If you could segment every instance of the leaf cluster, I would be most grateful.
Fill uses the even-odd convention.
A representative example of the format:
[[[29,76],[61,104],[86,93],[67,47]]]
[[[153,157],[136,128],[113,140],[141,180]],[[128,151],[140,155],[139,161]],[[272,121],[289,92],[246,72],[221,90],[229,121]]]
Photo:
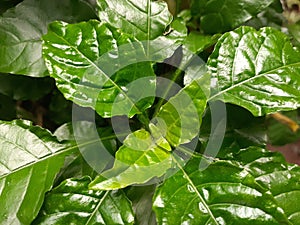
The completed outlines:
[[[290,2],[275,0],[193,0],[189,1],[115,0],[68,0],[62,1],[32,0],[16,1],[0,0],[0,224],[6,225],[115,224],[166,225],[280,224],[297,225],[300,220],[300,167],[286,162],[282,155],[267,150],[268,144],[283,145],[299,139],[300,75],[299,24],[289,18],[296,13]]]

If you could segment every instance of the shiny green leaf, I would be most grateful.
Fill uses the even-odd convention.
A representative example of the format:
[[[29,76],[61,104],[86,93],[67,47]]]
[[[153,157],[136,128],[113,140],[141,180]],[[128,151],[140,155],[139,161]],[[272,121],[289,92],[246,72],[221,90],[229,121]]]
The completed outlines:
[[[221,33],[235,28],[249,20],[258,14],[263,10],[269,6],[274,0],[255,0],[251,1],[245,0],[233,0],[229,1],[223,0],[192,0],[191,6],[192,14],[200,17],[201,29],[206,33],[210,33],[212,34],[217,33]]]
[[[138,1],[130,0],[97,0],[97,5],[98,15],[101,21],[104,21],[117,28],[121,28],[124,33],[132,34],[139,40],[151,40],[157,37],[162,35],[165,29],[171,22],[172,16],[168,10],[167,4],[162,1],[142,0]]]
[[[66,143],[64,144],[58,142],[49,132],[38,127],[34,127],[29,123],[25,121],[15,121],[11,122],[0,122],[0,200],[1,204],[0,217],[0,224],[12,224],[17,225],[30,224],[37,214],[42,204],[44,198],[44,194],[51,189],[52,184],[56,175],[63,164],[65,156],[75,151],[76,147]]]
[[[202,115],[206,107],[206,96],[201,88],[201,84],[196,80],[184,88],[177,94],[174,97],[170,98],[166,104],[162,106],[156,117],[154,122],[160,130],[160,132],[172,146],[176,146],[190,142],[194,138],[196,137],[199,132],[200,127],[202,119]]]
[[[52,21],[62,19],[68,22],[74,22],[84,20],[93,17],[93,11],[83,1],[75,0],[68,0],[63,2],[59,0],[50,1],[46,0],[26,0],[15,7],[5,12],[0,18],[0,72],[20,74],[36,77],[43,77],[48,75],[42,56],[42,43],[41,36],[47,32],[47,24]]]
[[[243,157],[238,155],[231,160],[217,160],[213,162],[206,168],[203,171],[200,166],[204,159],[201,157],[195,157],[188,162],[184,167],[178,163],[180,169],[177,173],[166,180],[157,190],[154,197],[154,207],[158,220],[158,224],[170,224],[175,225],[183,224],[198,225],[211,224],[215,225],[224,224],[268,224],[273,225],[278,224],[297,224],[299,206],[294,206],[290,203],[291,199],[298,199],[299,186],[298,182],[293,181],[299,174],[299,167],[287,166],[282,157],[278,159],[273,157],[266,158],[263,150],[255,148],[258,151],[252,156],[252,149],[247,149]],[[244,165],[238,162],[245,160]],[[285,186],[291,183],[291,187]]]
[[[268,189],[277,202],[278,207],[280,207],[290,222],[291,223],[281,223],[284,224],[298,224],[300,217],[300,205],[297,203],[299,199],[300,193],[300,183],[299,185],[300,168],[299,166],[286,163],[284,158],[281,154],[272,152],[255,147],[249,147],[249,148],[240,150],[240,151],[234,154],[229,154],[227,158],[236,161],[242,165],[251,175],[255,177],[256,182]]]
[[[100,140],[98,134],[96,135],[87,127],[77,132],[78,136],[76,140],[78,144],[74,141],[64,141],[60,142],[53,136],[49,132],[26,121],[14,121],[12,122],[0,122],[0,201],[3,206],[0,211],[0,224],[12,224],[17,225],[30,224],[37,214],[41,206],[46,192],[50,190],[56,176],[62,167],[67,156],[83,154],[87,160],[89,156],[94,160],[98,160],[94,169],[103,168],[107,165],[107,150],[104,146],[99,144]],[[111,136],[104,133],[99,136],[103,139],[103,143],[110,142]],[[80,129],[78,126],[74,129]]]
[[[104,172],[97,177],[89,186],[91,189],[102,190],[110,190],[123,188],[132,184],[142,184],[154,177],[160,177],[170,168],[172,163],[171,152],[170,153],[171,148],[166,140],[158,134],[157,138],[150,135],[150,133],[144,130],[138,130],[127,137],[124,141],[124,143],[117,152],[115,162],[113,168]]]
[[[73,224],[105,225],[109,224],[116,225],[126,225],[133,224],[134,218],[130,202],[122,191],[92,191],[87,188],[91,180],[89,177],[84,177],[79,179],[72,178],[64,181],[57,187],[47,194],[41,211],[37,218],[32,225],[50,225]]]
[[[154,96],[155,88],[155,76],[150,62],[142,62],[138,63],[144,55],[144,48],[133,38],[105,24],[95,20],[90,21],[76,24],[69,24],[62,22],[54,22],[49,27],[48,34],[43,37],[44,42],[43,47],[43,55],[50,75],[56,79],[56,84],[65,97],[79,105],[95,109],[97,113],[103,117],[110,117],[116,115],[127,115],[131,117],[136,114],[141,114],[143,110],[151,106],[154,97],[146,98],[139,100],[140,96]],[[132,82],[140,78],[145,78],[140,81]],[[117,48],[122,45],[125,50]],[[134,51],[136,46],[139,52]]]
[[[247,109],[255,116],[259,116],[278,111],[295,109],[300,106],[300,52],[292,46],[287,36],[279,31],[272,28],[263,28],[258,31],[250,27],[242,27],[225,34],[221,37],[215,47],[215,49],[208,61],[208,66],[212,73],[215,92],[211,96],[210,100],[220,99],[224,101],[238,105]]]
[[[73,121],[75,122],[65,124],[60,127],[56,130],[54,134],[58,140],[63,141],[77,141],[81,150],[67,157],[65,161],[64,165],[59,174],[57,175],[56,182],[62,181],[68,178],[76,177],[77,178],[87,175],[93,178],[106,167],[113,163],[113,156],[116,150],[116,138],[112,131],[113,130],[109,127],[94,128],[95,124],[91,122],[87,121]],[[94,141],[94,144],[82,146],[82,143],[91,142],[89,141]],[[102,151],[98,151],[101,146],[103,149]],[[103,144],[99,144],[100,139]],[[99,141],[95,141],[98,139]]]

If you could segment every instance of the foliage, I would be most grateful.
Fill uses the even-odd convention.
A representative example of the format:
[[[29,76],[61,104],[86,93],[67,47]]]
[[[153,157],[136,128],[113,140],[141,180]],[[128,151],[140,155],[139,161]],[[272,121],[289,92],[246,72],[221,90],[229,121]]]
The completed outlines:
[[[215,224],[298,224],[300,220],[300,166],[288,164],[281,155],[267,150],[267,144],[282,145],[299,139],[300,75],[299,24],[284,20],[284,16],[296,16],[290,4],[274,0],[237,1],[213,0],[170,1],[134,0],[59,1],[33,0],[16,1],[0,0],[0,209],[0,224],[27,225],[78,224],[138,224],[142,225]]]

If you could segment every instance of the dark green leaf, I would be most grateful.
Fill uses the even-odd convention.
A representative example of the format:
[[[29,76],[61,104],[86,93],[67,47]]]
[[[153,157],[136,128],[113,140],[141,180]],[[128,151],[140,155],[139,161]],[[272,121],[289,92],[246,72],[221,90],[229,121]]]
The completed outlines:
[[[206,63],[197,55],[202,52],[206,49],[214,45],[217,41],[217,39],[221,36],[217,34],[213,36],[204,35],[200,33],[192,31],[183,42],[182,50],[183,52],[183,56],[180,67],[184,68],[185,75],[184,76],[184,85],[188,85],[193,81],[197,79],[202,79],[201,84],[203,90],[208,96],[210,89],[210,78],[208,78]],[[204,88],[202,85],[206,82],[209,86]]]
[[[45,200],[43,207],[39,215],[33,224],[46,225],[77,224],[102,225],[126,225],[133,224],[134,218],[130,202],[122,191],[92,191],[87,188],[91,180],[88,176],[81,179],[69,179],[63,182],[57,187],[47,194]]]
[[[0,15],[4,12],[10,8],[11,8],[23,0],[1,0],[0,3]]]
[[[282,13],[282,8],[280,0],[274,0],[272,4],[264,10],[262,11],[255,17],[246,23],[245,25],[253,27],[257,29],[259,29],[263,27],[273,27],[279,30],[281,30],[281,28],[285,21],[283,16]]]
[[[107,161],[105,157],[108,150],[99,144],[99,136],[94,134],[86,127],[77,138],[78,146],[75,141],[66,141],[60,142],[47,131],[39,127],[33,126],[29,122],[23,121],[14,121],[12,122],[0,122],[0,202],[5,204],[0,211],[0,224],[30,224],[37,214],[43,201],[45,192],[50,190],[56,175],[63,166],[66,156],[74,154],[79,156],[79,151],[87,157],[98,160],[100,155],[101,157],[94,169],[103,168],[107,165]]]
[[[246,148],[250,146],[258,146],[265,147],[268,142],[267,131],[267,126],[265,122],[265,117],[255,117],[248,111],[243,108],[236,106],[237,105],[226,104],[226,108],[221,115],[222,119],[226,117],[226,131],[225,129],[219,135],[219,140],[222,140],[222,145],[221,149],[227,148],[236,149]],[[203,118],[203,122],[200,129],[200,135],[201,149],[205,150],[209,141],[211,137],[212,125],[212,115],[211,108],[208,108]],[[217,157],[221,155],[227,153],[220,151]],[[221,104],[220,102],[216,102],[217,104]],[[219,131],[215,131],[216,133]]]
[[[208,67],[212,72],[212,76],[214,80],[215,91],[209,100],[221,99],[226,102],[236,104],[247,109],[255,116],[259,116],[278,111],[296,109],[300,104],[300,52],[292,46],[287,36],[280,32],[272,28],[263,28],[258,31],[250,27],[242,27],[225,34],[220,38],[208,62]]]
[[[4,94],[11,97],[16,100],[36,100],[42,97],[50,92],[54,87],[54,81],[48,77],[46,78],[41,78],[27,77],[18,75],[6,74],[0,74],[0,93]]]
[[[151,40],[157,37],[162,35],[165,29],[170,23],[172,19],[172,16],[168,10],[167,4],[162,1],[142,0],[143,1],[125,0],[120,1],[118,0],[97,0],[98,5],[97,9],[98,11],[98,15],[101,21],[104,21],[117,28],[121,28],[124,33],[132,34],[139,40]]]
[[[67,99],[71,100],[81,106],[91,107],[97,111],[97,113],[103,117],[110,117],[116,115],[127,115],[131,117],[135,114],[141,114],[143,110],[151,106],[153,99],[152,97],[140,100],[139,98],[144,95],[149,96],[154,96],[155,86],[155,76],[150,62],[144,62],[138,63],[141,59],[140,54],[145,54],[143,46],[139,44],[136,40],[125,34],[96,20],[76,24],[68,24],[61,22],[54,22],[49,27],[48,34],[44,36],[43,53],[50,75],[56,79],[57,86]],[[124,45],[126,49],[124,52],[116,47]],[[138,82],[132,82],[140,78],[145,78]],[[134,52],[137,45],[140,52]]]
[[[112,131],[111,127],[105,127],[99,128],[95,131],[94,123],[86,121],[73,121],[72,123],[68,123],[63,125],[56,130],[54,134],[60,141],[77,141],[80,146],[83,143],[99,139],[101,139],[102,143],[103,151],[99,151],[99,142],[85,146],[80,147],[80,152],[76,152],[76,153],[67,157],[64,165],[57,177],[56,182],[62,181],[68,178],[75,177],[79,178],[80,177],[87,175],[93,178],[106,167],[111,166],[110,164],[113,164],[113,156],[116,150],[116,138]],[[107,154],[109,155],[104,154],[104,150]]]
[[[0,94],[0,120],[11,120],[15,118],[16,118],[16,104],[14,100],[9,97],[4,95]]]
[[[230,159],[236,161],[242,165],[251,175],[255,177],[256,182],[268,189],[277,202],[278,207],[280,207],[290,222],[290,224],[297,224],[300,219],[300,205],[296,203],[299,199],[300,191],[299,178],[300,174],[300,170],[299,166],[293,165],[286,163],[284,158],[281,154],[272,152],[255,147],[249,147],[251,148],[241,150],[237,153],[228,155]]]
[[[99,175],[90,185],[90,189],[103,190],[110,190],[123,188],[132,184],[142,184],[154,177],[160,177],[172,166],[171,148],[166,140],[159,135],[152,137],[150,133],[144,130],[138,130],[127,137],[124,141],[124,143],[116,153],[116,159],[113,168]]]
[[[229,1],[223,0],[192,0],[191,8],[193,15],[200,17],[201,29],[206,33],[212,33],[210,34],[221,33],[230,30],[237,27],[250,19],[255,16],[270,5],[274,0],[256,0],[252,1],[244,0],[233,0]]]
[[[65,99],[62,93],[55,89],[51,94],[50,102],[48,107],[48,111],[46,113],[46,119],[58,125],[61,125],[67,123],[72,120],[72,107],[73,103],[72,102]],[[74,118],[76,121],[77,119]]]
[[[152,185],[146,186],[142,185],[144,186],[134,186],[130,187],[128,191],[126,193],[130,200],[132,201],[133,209],[135,213],[135,220],[137,225],[157,225],[156,218],[154,211],[152,209],[152,199],[155,191],[156,185]]]
[[[0,224],[12,224],[17,225],[26,224],[30,224],[37,214],[42,204],[45,193],[50,190],[55,177],[63,163],[66,155],[75,151],[76,147],[66,143],[64,144],[58,142],[49,132],[38,127],[34,127],[29,123],[25,121],[14,121],[12,122],[0,122],[0,200],[1,204],[0,217]]]
[[[35,77],[43,77],[48,75],[42,56],[42,43],[41,36],[47,32],[47,24],[55,20],[63,19],[64,21],[73,22],[79,21],[93,17],[93,11],[82,1],[76,0],[74,1],[70,0],[64,1],[56,0],[52,1],[44,0],[25,0],[25,1],[4,13],[2,18],[0,17],[0,72],[29,75]]]
[[[257,149],[255,157],[250,157],[252,149],[245,150],[248,154],[244,156],[245,164],[239,164],[240,158],[233,157],[239,161],[229,161],[218,160],[212,163],[202,171],[200,167],[201,157],[193,158],[184,167],[180,166],[180,171],[165,181],[157,190],[154,199],[154,207],[158,220],[158,224],[192,224],[190,225],[212,224],[216,225],[223,224],[268,224],[273,225],[278,224],[294,224],[298,216],[299,208],[289,203],[289,199],[298,199],[299,187],[298,182],[290,181],[290,178],[295,179],[300,173],[292,170],[299,171],[299,167],[295,168],[286,165],[282,157],[279,160],[275,158],[265,158],[261,149]],[[285,186],[291,182],[291,187]],[[273,164],[273,159],[278,162]]]

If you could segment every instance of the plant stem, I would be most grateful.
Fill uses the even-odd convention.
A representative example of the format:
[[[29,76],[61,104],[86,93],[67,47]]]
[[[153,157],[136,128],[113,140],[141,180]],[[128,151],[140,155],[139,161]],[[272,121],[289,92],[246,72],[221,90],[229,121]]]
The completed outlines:
[[[182,70],[178,69],[175,72],[173,77],[171,81],[173,82],[169,82],[169,84],[166,89],[163,95],[158,102],[155,108],[155,111],[153,115],[153,118],[156,117],[160,109],[163,104],[168,93],[172,87],[173,83],[174,82],[176,81],[178,77],[182,74]]]

